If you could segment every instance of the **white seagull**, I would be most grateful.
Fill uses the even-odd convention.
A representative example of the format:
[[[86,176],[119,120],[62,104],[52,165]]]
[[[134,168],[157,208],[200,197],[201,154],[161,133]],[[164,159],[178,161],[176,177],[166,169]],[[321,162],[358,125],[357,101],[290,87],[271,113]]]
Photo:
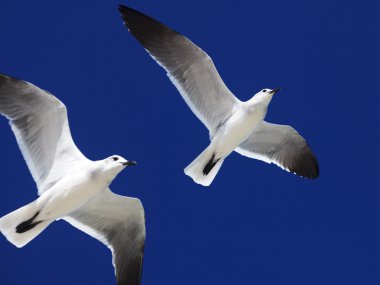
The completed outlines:
[[[118,285],[140,285],[145,235],[145,222],[144,211],[141,203],[138,199],[121,196],[112,193],[108,187],[116,176],[125,168],[136,163],[125,159],[117,155],[113,155],[103,160],[93,161],[86,158],[75,145],[71,136],[68,122],[66,106],[51,94],[27,82],[0,75],[0,113],[8,118],[21,151],[36,184],[38,189],[39,198],[27,205],[5,216],[0,219],[0,231],[11,243],[18,247],[23,247],[38,235],[55,220],[62,219],[107,245],[112,251],[116,277]]]
[[[212,183],[224,160],[231,152],[235,151],[245,156],[269,163],[273,163],[288,171],[307,178],[317,178],[319,174],[319,168],[317,160],[304,139],[291,126],[272,124],[264,121],[268,106],[273,96],[279,89],[263,89],[246,102],[239,101],[227,87],[219,75],[210,57],[201,49],[184,36],[152,18],[126,6],[120,5],[119,10],[125,25],[131,33],[143,46],[157,63],[165,69],[168,76],[193,112],[209,130],[211,144],[183,171],[197,183],[208,186]]]

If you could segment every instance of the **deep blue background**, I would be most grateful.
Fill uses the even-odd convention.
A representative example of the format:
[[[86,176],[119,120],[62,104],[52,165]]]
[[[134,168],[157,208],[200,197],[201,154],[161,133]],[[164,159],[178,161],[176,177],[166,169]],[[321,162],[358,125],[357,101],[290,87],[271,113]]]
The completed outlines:
[[[203,188],[183,174],[183,170],[208,144],[208,132],[191,112],[160,68],[122,25],[117,9],[118,1],[24,1],[2,0],[0,11],[0,72],[27,80],[54,94],[68,106],[72,134],[77,145],[89,159],[100,159],[115,153],[139,161],[138,167],[128,169],[115,180],[111,188],[117,193],[140,198],[145,206],[147,221],[147,237],[142,284],[301,284],[380,284],[380,268],[379,190],[378,183],[380,89],[379,85],[380,9],[377,1],[275,1],[208,1],[202,0],[180,1],[132,1],[125,3],[154,17],[183,33],[209,53],[226,83],[239,99],[246,100],[262,88],[282,87],[272,101],[267,117],[270,122],[292,125],[307,139],[319,159],[321,171],[320,178],[315,181],[308,181],[290,174],[277,167],[232,154],[227,160],[210,188]],[[71,284],[115,284],[110,252],[102,244],[59,220],[23,249],[17,249],[0,237],[0,284]],[[0,119],[0,175],[1,185],[0,216],[36,199],[37,190],[5,119]]]

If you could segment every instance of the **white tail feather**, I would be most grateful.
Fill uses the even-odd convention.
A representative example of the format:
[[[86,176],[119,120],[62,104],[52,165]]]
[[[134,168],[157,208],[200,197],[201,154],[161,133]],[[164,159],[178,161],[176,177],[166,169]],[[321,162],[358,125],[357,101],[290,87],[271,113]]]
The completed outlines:
[[[37,203],[35,201],[14,211],[8,214],[0,219],[0,232],[6,237],[8,241],[15,245],[17,247],[22,247],[28,243],[32,240],[44,230],[52,221],[39,221],[37,215],[35,221],[36,222],[40,222],[32,228],[23,232],[17,232],[16,228],[22,223],[29,220],[37,214],[39,210]]]
[[[212,147],[208,147],[189,165],[184,170],[185,174],[191,177],[195,182],[204,186],[208,186],[211,184],[219,170],[225,158],[220,158],[215,157],[214,150]],[[204,171],[206,166],[210,161],[213,157],[217,160],[212,168],[209,173],[205,174]]]

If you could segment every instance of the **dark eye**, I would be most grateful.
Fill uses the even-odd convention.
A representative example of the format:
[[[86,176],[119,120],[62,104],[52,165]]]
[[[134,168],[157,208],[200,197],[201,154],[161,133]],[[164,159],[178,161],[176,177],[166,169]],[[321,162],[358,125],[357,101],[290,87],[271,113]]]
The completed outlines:
[[[268,91],[266,90],[265,88],[263,91],[264,93]]]
[[[113,160],[116,161],[118,160],[118,157],[113,157]]]

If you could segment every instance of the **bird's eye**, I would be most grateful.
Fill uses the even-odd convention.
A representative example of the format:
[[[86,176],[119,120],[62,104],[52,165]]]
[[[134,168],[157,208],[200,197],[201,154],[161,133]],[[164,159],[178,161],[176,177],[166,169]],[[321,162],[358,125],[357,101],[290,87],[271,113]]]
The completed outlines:
[[[265,88],[263,91],[264,93],[268,91],[266,90]]]
[[[113,160],[116,161],[118,160],[118,157],[113,157]]]

